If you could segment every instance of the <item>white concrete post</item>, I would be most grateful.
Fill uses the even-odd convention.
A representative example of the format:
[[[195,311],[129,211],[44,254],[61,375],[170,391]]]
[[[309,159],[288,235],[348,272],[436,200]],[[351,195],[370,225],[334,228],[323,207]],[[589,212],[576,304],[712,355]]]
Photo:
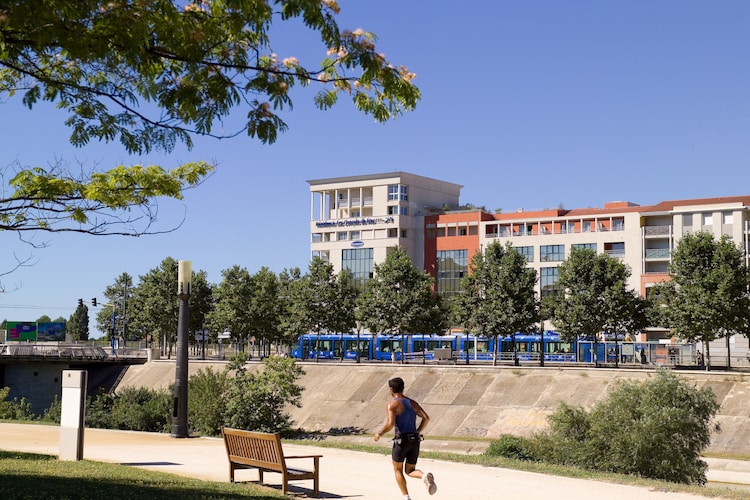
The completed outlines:
[[[60,440],[60,451],[59,456],[60,460],[82,460],[85,422],[85,407],[87,384],[87,370],[62,370],[62,394]]]

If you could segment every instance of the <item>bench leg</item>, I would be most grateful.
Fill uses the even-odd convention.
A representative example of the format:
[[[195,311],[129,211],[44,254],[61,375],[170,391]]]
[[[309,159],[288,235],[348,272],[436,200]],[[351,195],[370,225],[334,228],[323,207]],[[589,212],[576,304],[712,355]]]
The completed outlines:
[[[314,463],[314,496],[317,497],[319,496],[319,458],[317,457],[313,457]]]
[[[263,483],[263,471],[262,469],[258,469],[259,475],[259,484],[262,485]]]

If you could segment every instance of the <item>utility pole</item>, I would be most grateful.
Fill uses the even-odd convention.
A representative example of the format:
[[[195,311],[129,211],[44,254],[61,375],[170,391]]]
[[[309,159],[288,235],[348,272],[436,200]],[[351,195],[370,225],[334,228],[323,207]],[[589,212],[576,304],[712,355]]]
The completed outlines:
[[[174,391],[173,422],[171,436],[177,438],[189,437],[188,430],[188,347],[189,299],[191,288],[192,267],[190,261],[178,261],[178,280],[177,293],[179,301],[178,328],[176,362],[176,373]]]

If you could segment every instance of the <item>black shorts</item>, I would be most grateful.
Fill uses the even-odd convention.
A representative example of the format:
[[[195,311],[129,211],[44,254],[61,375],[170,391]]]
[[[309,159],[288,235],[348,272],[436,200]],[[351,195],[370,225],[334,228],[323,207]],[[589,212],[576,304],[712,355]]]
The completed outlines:
[[[410,433],[408,434],[401,434],[400,437],[394,439],[394,442],[392,450],[392,460],[395,462],[401,463],[405,461],[410,464],[415,465],[419,456],[421,437],[418,433]]]

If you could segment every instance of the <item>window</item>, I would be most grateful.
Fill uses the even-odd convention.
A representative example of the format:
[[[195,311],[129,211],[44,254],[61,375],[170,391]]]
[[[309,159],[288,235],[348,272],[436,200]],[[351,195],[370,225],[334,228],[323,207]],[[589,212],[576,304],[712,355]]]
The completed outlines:
[[[436,292],[445,296],[450,295],[454,295],[460,292],[460,280],[468,271],[468,250],[445,250],[436,252]]]
[[[688,229],[692,228],[693,224],[693,215],[691,214],[683,214],[682,217],[682,224],[684,229]]]
[[[343,241],[348,239],[348,233],[344,231],[345,232],[337,232],[337,241]]]
[[[725,212],[724,214],[723,212],[723,223],[724,225],[728,225],[733,224],[733,213],[729,212]]]
[[[389,205],[387,208],[387,214],[390,215],[397,215],[398,213],[398,206],[394,205]]]
[[[620,231],[624,230],[624,219],[615,219],[612,221],[613,225],[613,230],[616,231]]]
[[[574,248],[590,249],[594,251],[596,254],[597,250],[597,244],[595,243],[583,243],[581,244],[572,244],[571,246],[572,250]]]
[[[325,250],[327,251],[314,251],[312,252],[312,256],[313,258],[318,257],[322,259],[323,261],[328,262],[329,260],[329,251]]]
[[[565,255],[564,249],[564,245],[544,245],[540,247],[540,261],[545,262],[564,261]]]
[[[459,227],[458,230],[458,235],[461,236],[466,236],[468,233],[468,228],[466,227]]]
[[[401,230],[401,238],[407,238],[407,231],[408,230],[405,229]]]
[[[323,241],[322,233],[312,233],[312,242],[314,243]]]
[[[399,210],[399,214],[404,216],[408,215],[408,207],[400,207]]]
[[[561,289],[558,284],[558,267],[544,267],[540,269],[540,274],[541,296],[542,298],[560,293]]]
[[[713,225],[713,214],[703,214],[703,225],[706,226]]]
[[[519,253],[525,257],[527,262],[530,263],[534,262],[534,247],[532,246],[522,246],[520,247],[514,247]]]
[[[358,210],[352,210],[351,215],[351,217],[356,218],[360,217],[361,212]]]
[[[617,242],[615,243],[604,243],[604,249],[605,253],[609,254],[610,256],[621,257],[625,255],[625,242]]]
[[[388,237],[390,238],[394,238],[398,237],[398,229],[396,228],[389,228],[388,231]]]
[[[456,236],[456,228],[455,226],[451,226],[447,228],[447,236]]]
[[[591,232],[591,221],[583,221],[583,232]]]
[[[354,286],[358,288],[363,288],[366,281],[372,277],[373,269],[373,248],[358,248],[356,249],[346,249],[342,250],[342,269],[350,272]]]
[[[408,186],[402,185],[393,184],[388,186],[388,201],[408,201]]]
[[[350,231],[349,236],[351,240],[357,240],[361,239],[361,232],[358,230],[354,231]]]

